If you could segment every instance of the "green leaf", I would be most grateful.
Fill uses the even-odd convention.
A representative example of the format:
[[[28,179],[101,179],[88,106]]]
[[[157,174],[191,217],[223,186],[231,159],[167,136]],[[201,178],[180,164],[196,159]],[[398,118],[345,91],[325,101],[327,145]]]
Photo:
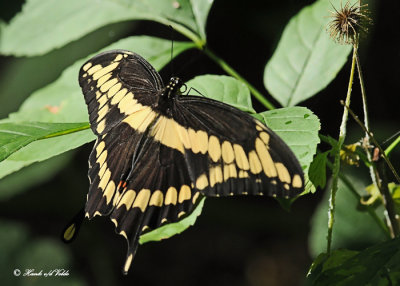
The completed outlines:
[[[399,285],[400,281],[400,239],[396,238],[370,247],[358,253],[341,250],[332,252],[330,256],[323,262],[322,267],[314,267],[317,272],[311,271],[308,279],[313,281],[306,285],[330,286],[339,285],[343,286],[350,285]]]
[[[183,219],[175,223],[171,223],[160,227],[147,233],[140,236],[139,244],[143,244],[152,241],[158,241],[169,238],[173,236],[182,232],[194,224],[197,218],[201,213],[204,203],[206,197],[203,197],[190,215]]]
[[[203,76],[198,76],[191,80],[186,83],[189,89],[192,88],[191,94],[200,96],[202,95],[226,103],[235,107],[243,111],[251,113],[256,113],[252,106],[250,92],[246,85],[240,81],[234,78],[229,76],[209,75],[201,75]]]
[[[28,189],[45,182],[52,178],[59,172],[69,163],[73,156],[74,152],[70,151],[42,162],[36,163],[27,167],[0,180],[0,201],[4,201],[16,195],[20,194]]]
[[[95,139],[95,137],[90,128],[86,130],[77,132],[57,137],[55,137],[33,142],[16,152],[0,163],[0,179],[7,175],[16,171],[35,162],[40,162],[68,151],[76,148]]]
[[[60,123],[67,123],[88,122],[88,117],[87,108],[80,88],[77,79],[78,72],[82,64],[93,55],[77,62],[65,70],[58,80],[32,94],[22,105],[18,112],[10,114],[9,118],[1,121],[3,123],[8,123],[24,121],[37,121],[51,123],[55,122]],[[0,163],[0,178],[32,163],[44,160],[80,146],[95,139],[91,130],[85,130],[71,134],[38,141],[32,143],[18,151]],[[140,54],[145,58],[158,70],[170,61],[170,41],[151,37],[140,36],[138,37],[130,37],[119,41],[101,50],[101,51],[120,48],[134,51]],[[174,56],[178,55],[182,52],[194,46],[191,42],[176,42],[174,45]]]
[[[324,88],[336,77],[336,75],[346,62],[351,46],[345,46],[337,44],[330,38],[325,30],[330,14],[329,10],[333,10],[331,2],[340,5],[340,1],[319,0],[312,5],[304,8],[295,16],[291,20],[286,27],[277,48],[272,57],[266,66],[264,73],[264,83],[267,89],[276,100],[283,106],[292,106],[311,97]]]
[[[176,30],[188,37],[199,45],[205,44],[205,24],[208,13],[213,1],[207,0],[176,0],[172,1],[146,0],[87,0],[83,1],[79,0],[62,1],[52,0],[27,0],[21,12],[17,14],[3,30],[0,40],[0,52],[6,55],[25,56],[41,55],[77,39],[103,26],[113,23],[130,20],[150,20],[159,22],[166,25],[170,25]]]
[[[197,25],[198,29],[199,27],[199,32],[202,39],[206,39],[206,35],[205,31],[206,23],[209,11],[212,5],[214,0],[192,0],[190,1],[191,3],[193,12]]]
[[[320,153],[316,155],[310,166],[309,173],[309,177],[311,181],[316,188],[319,187],[324,188],[326,183],[326,171],[327,155],[328,157],[330,151]]]
[[[320,128],[320,123],[318,117],[315,115],[308,109],[304,107],[291,107],[285,108],[277,109],[260,113],[268,127],[270,128],[280,136],[292,150],[298,159],[302,167],[306,177],[306,192],[315,190],[312,185],[308,180],[307,177],[309,167],[313,159],[313,157],[316,152],[316,148],[320,140],[318,136],[318,132]]]
[[[351,192],[345,184],[340,179],[336,199],[335,223],[332,240],[332,249],[345,248],[353,248],[360,249],[383,240],[385,236],[382,231],[373,219],[367,212],[363,212],[358,210],[359,201]],[[329,198],[330,193],[326,192],[322,200],[313,215],[311,222],[311,230],[309,236],[309,246],[310,254],[314,257],[321,253],[326,251],[326,242]],[[358,174],[357,178],[351,178],[352,185],[358,190],[363,190],[367,184],[357,179],[360,175]],[[382,213],[378,209],[377,213]]]
[[[18,123],[0,123],[0,162],[7,158],[12,154],[34,141],[49,138],[55,137],[76,132],[90,128],[89,123],[53,123],[31,122],[20,122]]]

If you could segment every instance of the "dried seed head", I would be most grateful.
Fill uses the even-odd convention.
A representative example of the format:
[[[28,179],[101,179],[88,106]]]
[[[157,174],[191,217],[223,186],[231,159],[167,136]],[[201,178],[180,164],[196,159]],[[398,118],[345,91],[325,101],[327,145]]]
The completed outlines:
[[[337,42],[341,44],[354,44],[360,33],[362,32],[367,33],[367,26],[371,23],[371,19],[366,15],[370,14],[366,8],[367,4],[360,6],[359,1],[357,1],[353,4],[347,1],[344,7],[341,3],[341,8],[338,10],[333,6],[334,11],[330,11],[332,15],[330,16],[332,19],[328,24],[328,31],[332,39]]]

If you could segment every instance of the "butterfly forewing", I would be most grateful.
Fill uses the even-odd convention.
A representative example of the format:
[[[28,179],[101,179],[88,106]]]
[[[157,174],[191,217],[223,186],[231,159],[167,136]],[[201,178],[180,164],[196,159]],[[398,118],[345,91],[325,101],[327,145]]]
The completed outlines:
[[[94,57],[85,63],[80,70],[79,77],[79,82],[85,97],[85,100],[88,106],[89,118],[93,132],[96,134],[103,134],[107,132],[130,114],[142,109],[147,106],[152,106],[157,98],[153,95],[162,88],[163,84],[160,76],[148,62],[138,55],[128,51],[116,50],[102,53]]]
[[[88,108],[91,126],[98,138],[89,159],[89,178],[91,183],[85,208],[86,216],[90,218],[96,215],[109,215],[116,226],[117,232],[126,237],[129,246],[124,272],[128,271],[142,233],[158,227],[163,224],[177,221],[190,214],[201,196],[220,196],[252,194],[285,197],[294,197],[303,190],[304,180],[299,163],[289,148],[279,137],[263,124],[246,113],[223,103],[202,97],[176,96],[175,79],[164,88],[159,74],[141,57],[129,51],[117,50],[100,54],[91,59],[81,68],[79,80]]]

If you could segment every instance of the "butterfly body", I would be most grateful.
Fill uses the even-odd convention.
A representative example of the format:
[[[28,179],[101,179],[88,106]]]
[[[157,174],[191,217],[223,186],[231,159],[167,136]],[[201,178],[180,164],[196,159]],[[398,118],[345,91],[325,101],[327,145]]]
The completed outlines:
[[[97,55],[84,64],[80,70],[79,81],[87,103],[91,128],[98,137],[89,159],[89,174],[90,185],[84,216],[91,218],[97,215],[109,215],[116,227],[116,231],[128,240],[128,251],[124,272],[128,271],[138,244],[140,235],[164,224],[177,221],[191,213],[202,196],[265,195],[289,198],[298,195],[304,188],[304,179],[300,165],[289,147],[271,130],[252,116],[224,103],[204,97],[181,95],[179,91],[183,84],[179,78],[173,77],[165,87],[159,75],[149,63],[137,54],[122,50],[114,50]]]

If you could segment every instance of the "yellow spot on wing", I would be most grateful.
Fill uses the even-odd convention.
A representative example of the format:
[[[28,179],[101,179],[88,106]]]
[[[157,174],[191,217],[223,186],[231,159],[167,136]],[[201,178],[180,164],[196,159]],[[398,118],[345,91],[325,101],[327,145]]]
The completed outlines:
[[[186,128],[178,124],[176,124],[176,129],[180,139],[182,142],[182,143],[186,149],[190,149],[192,145],[191,145],[189,136],[188,131]]]
[[[177,199],[177,190],[173,187],[169,187],[169,189],[167,191],[165,198],[165,205],[167,205],[171,204],[176,205]]]
[[[132,208],[134,207],[138,207],[140,208],[142,212],[144,212],[148,204],[150,197],[151,193],[149,189],[142,189],[138,194],[132,206]]]
[[[174,148],[184,154],[184,148],[182,142],[178,133],[177,134],[178,125],[174,120],[163,116],[160,116],[153,128],[151,135],[154,136],[154,139],[171,148]]]
[[[108,105],[105,105],[99,110],[98,115],[97,122],[101,121],[105,116],[108,113],[109,109]]]
[[[111,73],[109,73],[105,75],[98,79],[97,84],[98,89],[101,86],[107,81],[110,79],[111,75]]]
[[[303,187],[302,180],[300,176],[301,175],[296,174],[293,176],[292,185],[295,188],[301,188]]]
[[[115,61],[120,61],[123,57],[123,55],[122,54],[118,54],[114,60]]]
[[[126,94],[128,90],[125,88],[122,89],[115,94],[111,100],[111,104],[114,105],[120,102],[122,99]]]
[[[239,172],[239,178],[248,178],[249,176],[248,172],[241,170]]]
[[[269,144],[269,139],[270,137],[268,133],[266,132],[261,132],[259,135],[263,142],[267,145]]]
[[[99,107],[100,108],[102,108],[108,100],[107,95],[105,94],[98,99]]]
[[[90,62],[86,64],[85,64],[82,69],[85,71],[87,71],[92,65],[92,63]]]
[[[119,208],[123,206],[121,205],[125,205],[126,210],[129,210],[131,207],[134,200],[136,196],[136,192],[133,190],[127,190],[122,196],[119,202],[118,203],[117,208]]]
[[[196,192],[193,197],[192,199],[192,203],[195,204],[200,194],[199,192]]]
[[[126,113],[124,114],[128,115],[135,112],[141,110],[139,109],[143,109],[143,105],[142,105],[139,103],[136,102],[138,101],[134,99],[134,95],[130,92],[124,96],[124,97],[118,104],[118,108],[120,109],[121,113]]]
[[[233,162],[234,158],[234,152],[231,143],[227,141],[224,141],[222,144],[222,157],[225,163],[229,164],[229,163]]]
[[[221,183],[223,182],[223,178],[222,171],[220,166],[216,166],[212,168],[210,168],[209,173],[210,186],[212,187],[217,183]]]
[[[197,178],[196,183],[195,185],[197,189],[201,190],[205,189],[208,185],[208,180],[206,175],[204,174],[201,175]]]
[[[237,178],[237,172],[235,164],[227,164],[229,165],[224,165],[224,181],[226,181],[230,178]]]
[[[233,146],[235,155],[236,163],[240,169],[247,170],[250,168],[248,159],[245,152],[244,153],[243,147],[237,144],[234,144]]]
[[[262,170],[262,166],[260,161],[255,151],[253,150],[249,152],[249,156],[250,170],[253,174],[259,174]]]
[[[149,204],[150,206],[154,206],[161,207],[163,204],[163,194],[160,190],[156,190],[152,195]]]
[[[106,92],[112,87],[116,84],[117,84],[118,80],[115,78],[113,78],[106,82],[102,85],[101,84],[100,91],[102,92]]]
[[[114,96],[120,89],[122,86],[122,84],[120,83],[118,83],[116,84],[110,88],[107,94],[108,98],[110,98]]]
[[[150,124],[155,118],[157,114],[155,112],[154,113],[150,107],[143,107],[142,109],[130,115],[125,119],[122,121],[128,123],[131,127],[140,132],[144,132]]]
[[[102,141],[101,142],[97,144],[96,149],[96,157],[97,157],[101,154],[105,147],[105,143],[106,142]]]
[[[278,162],[279,163],[275,163],[276,170],[277,170],[280,181],[291,184],[291,177],[287,169],[283,164]]]
[[[278,175],[277,174],[274,163],[267,149],[267,148],[263,142],[260,138],[256,138],[255,145],[256,151],[263,167],[264,173],[265,173],[267,177],[275,177]]]
[[[178,199],[179,203],[183,203],[185,200],[189,200],[191,197],[191,190],[189,186],[187,185],[182,185],[182,186],[179,193],[179,197]]]
[[[86,72],[90,75],[91,75],[100,70],[101,68],[102,70],[102,66],[100,65],[96,65],[92,67]]]
[[[106,169],[107,169],[107,163],[104,163],[100,169],[98,174],[99,178],[102,178]]]
[[[105,119],[104,119],[99,123],[98,124],[96,130],[98,133],[102,133],[104,131],[105,127]]]
[[[209,155],[214,162],[216,162],[220,160],[221,156],[221,148],[219,140],[216,136],[213,135],[209,137],[208,150]]]
[[[184,213],[186,212],[182,211],[178,214],[178,218],[179,218],[184,215],[186,214]]]
[[[104,163],[107,157],[107,152],[108,154],[107,150],[104,150],[101,154],[96,161],[97,162],[98,162],[101,167]]]
[[[109,204],[115,192],[116,187],[114,182],[111,180],[110,180],[104,192],[104,196],[106,197],[106,203]]]
[[[119,62],[115,62],[103,68],[96,70],[96,71],[93,75],[93,80],[97,80],[98,79],[104,75],[114,70],[119,64]],[[88,73],[91,74],[93,74],[89,72],[91,71],[89,69]]]
[[[105,190],[105,188],[107,185],[111,176],[111,173],[109,169],[107,168],[104,174],[101,178],[100,182],[98,186],[100,189]]]
[[[199,147],[199,151],[203,154],[207,154],[206,153],[208,149],[208,136],[206,132],[201,130],[200,130],[196,132],[196,135]]]

